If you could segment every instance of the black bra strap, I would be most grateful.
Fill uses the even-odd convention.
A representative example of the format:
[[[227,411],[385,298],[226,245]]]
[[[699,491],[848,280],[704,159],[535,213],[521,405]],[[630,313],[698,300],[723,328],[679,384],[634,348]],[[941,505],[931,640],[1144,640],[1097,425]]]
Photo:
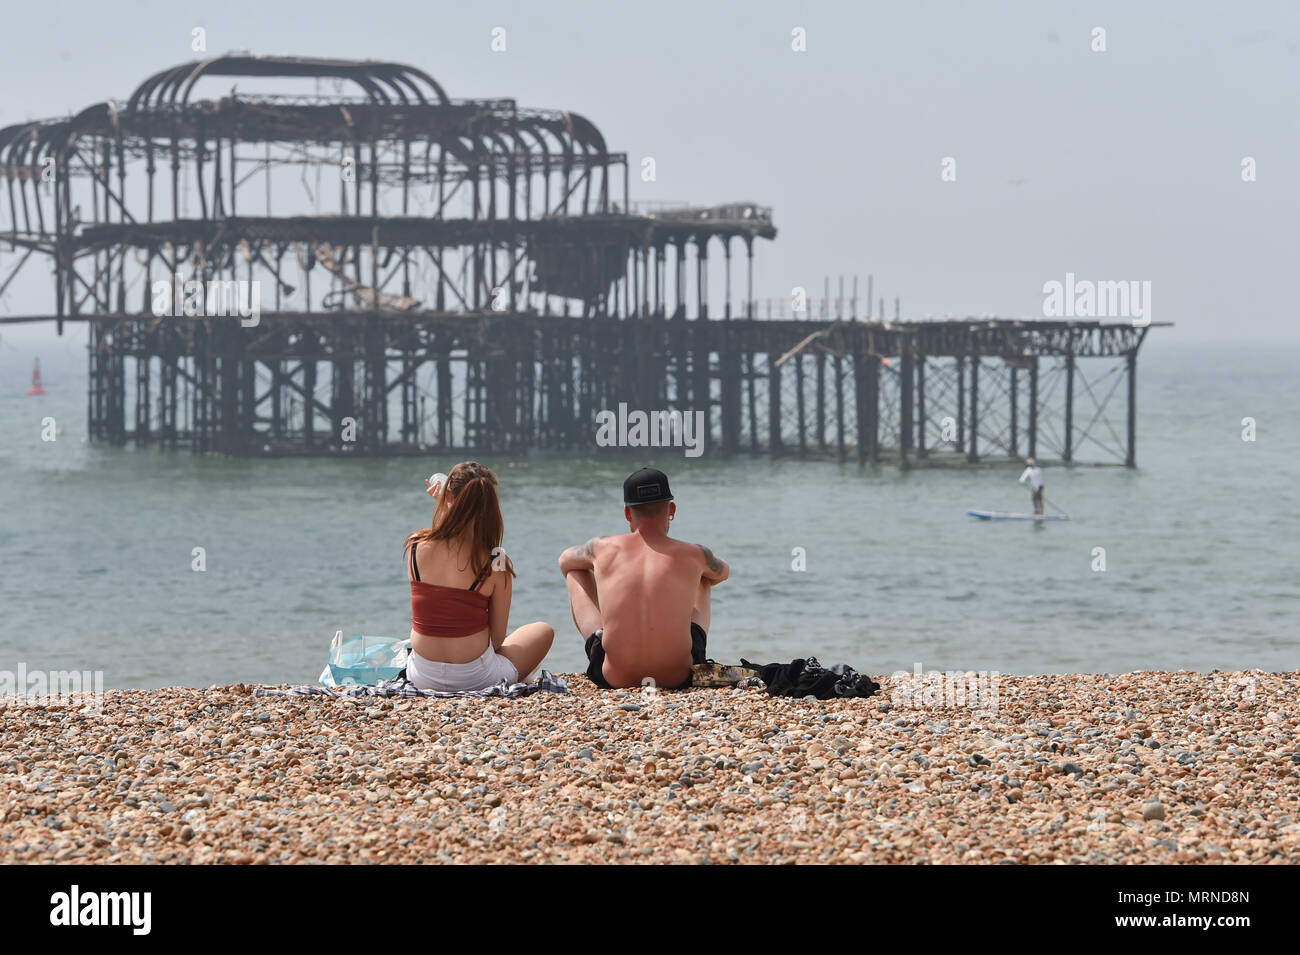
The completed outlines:
[[[469,589],[470,591],[474,591],[489,573],[492,568],[492,559],[489,560],[482,569]]]
[[[474,591],[491,571],[492,567],[492,559],[489,559],[472,584],[468,589]],[[417,541],[411,546],[410,567],[413,580],[420,581],[416,558]]]

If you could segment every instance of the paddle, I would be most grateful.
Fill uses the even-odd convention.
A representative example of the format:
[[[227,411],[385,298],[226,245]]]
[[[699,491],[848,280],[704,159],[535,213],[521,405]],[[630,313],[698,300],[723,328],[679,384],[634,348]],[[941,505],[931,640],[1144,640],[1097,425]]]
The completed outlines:
[[[1044,495],[1043,496],[1044,502],[1051,506],[1069,520],[1069,515],[1062,509]]]

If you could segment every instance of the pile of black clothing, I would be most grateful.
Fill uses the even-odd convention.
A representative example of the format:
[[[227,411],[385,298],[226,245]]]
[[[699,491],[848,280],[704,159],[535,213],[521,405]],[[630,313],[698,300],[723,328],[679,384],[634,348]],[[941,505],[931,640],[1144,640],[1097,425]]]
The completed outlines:
[[[822,667],[815,657],[796,659],[786,664],[777,663],[760,665],[741,659],[742,666],[758,671],[769,695],[784,697],[803,697],[812,696],[820,700],[842,697],[869,697],[880,689],[878,684],[843,663],[828,668]]]

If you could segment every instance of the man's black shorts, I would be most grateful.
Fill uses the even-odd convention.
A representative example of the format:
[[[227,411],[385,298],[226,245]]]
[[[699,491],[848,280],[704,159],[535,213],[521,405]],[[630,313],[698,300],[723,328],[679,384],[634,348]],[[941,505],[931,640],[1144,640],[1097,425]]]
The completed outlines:
[[[603,664],[606,657],[602,642],[603,629],[596,631],[585,640],[585,651],[590,663],[585,675],[600,689],[614,689],[603,677]],[[702,664],[706,662],[706,632],[695,622],[691,622],[692,664]],[[687,680],[680,688],[690,687],[690,676]]]

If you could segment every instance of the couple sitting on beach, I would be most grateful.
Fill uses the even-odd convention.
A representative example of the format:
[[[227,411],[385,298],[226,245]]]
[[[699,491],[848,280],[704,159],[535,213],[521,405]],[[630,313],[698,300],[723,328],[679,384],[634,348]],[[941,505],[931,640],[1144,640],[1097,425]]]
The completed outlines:
[[[601,688],[633,687],[648,683],[671,688],[689,685],[692,663],[705,663],[705,641],[710,622],[710,588],[729,576],[729,566],[704,547],[669,538],[668,531],[676,511],[666,474],[646,467],[624,481],[624,514],[630,533],[592,539],[559,555],[559,565],[567,584],[573,620],[585,642],[589,678]],[[540,666],[555,639],[552,626],[537,621],[507,633],[514,569],[501,548],[504,531],[495,473],[477,462],[463,462],[451,470],[445,485],[431,484],[428,492],[437,500],[431,525],[408,536],[406,543],[407,572],[411,582],[412,629],[406,677],[421,689],[459,691],[521,681]]]

